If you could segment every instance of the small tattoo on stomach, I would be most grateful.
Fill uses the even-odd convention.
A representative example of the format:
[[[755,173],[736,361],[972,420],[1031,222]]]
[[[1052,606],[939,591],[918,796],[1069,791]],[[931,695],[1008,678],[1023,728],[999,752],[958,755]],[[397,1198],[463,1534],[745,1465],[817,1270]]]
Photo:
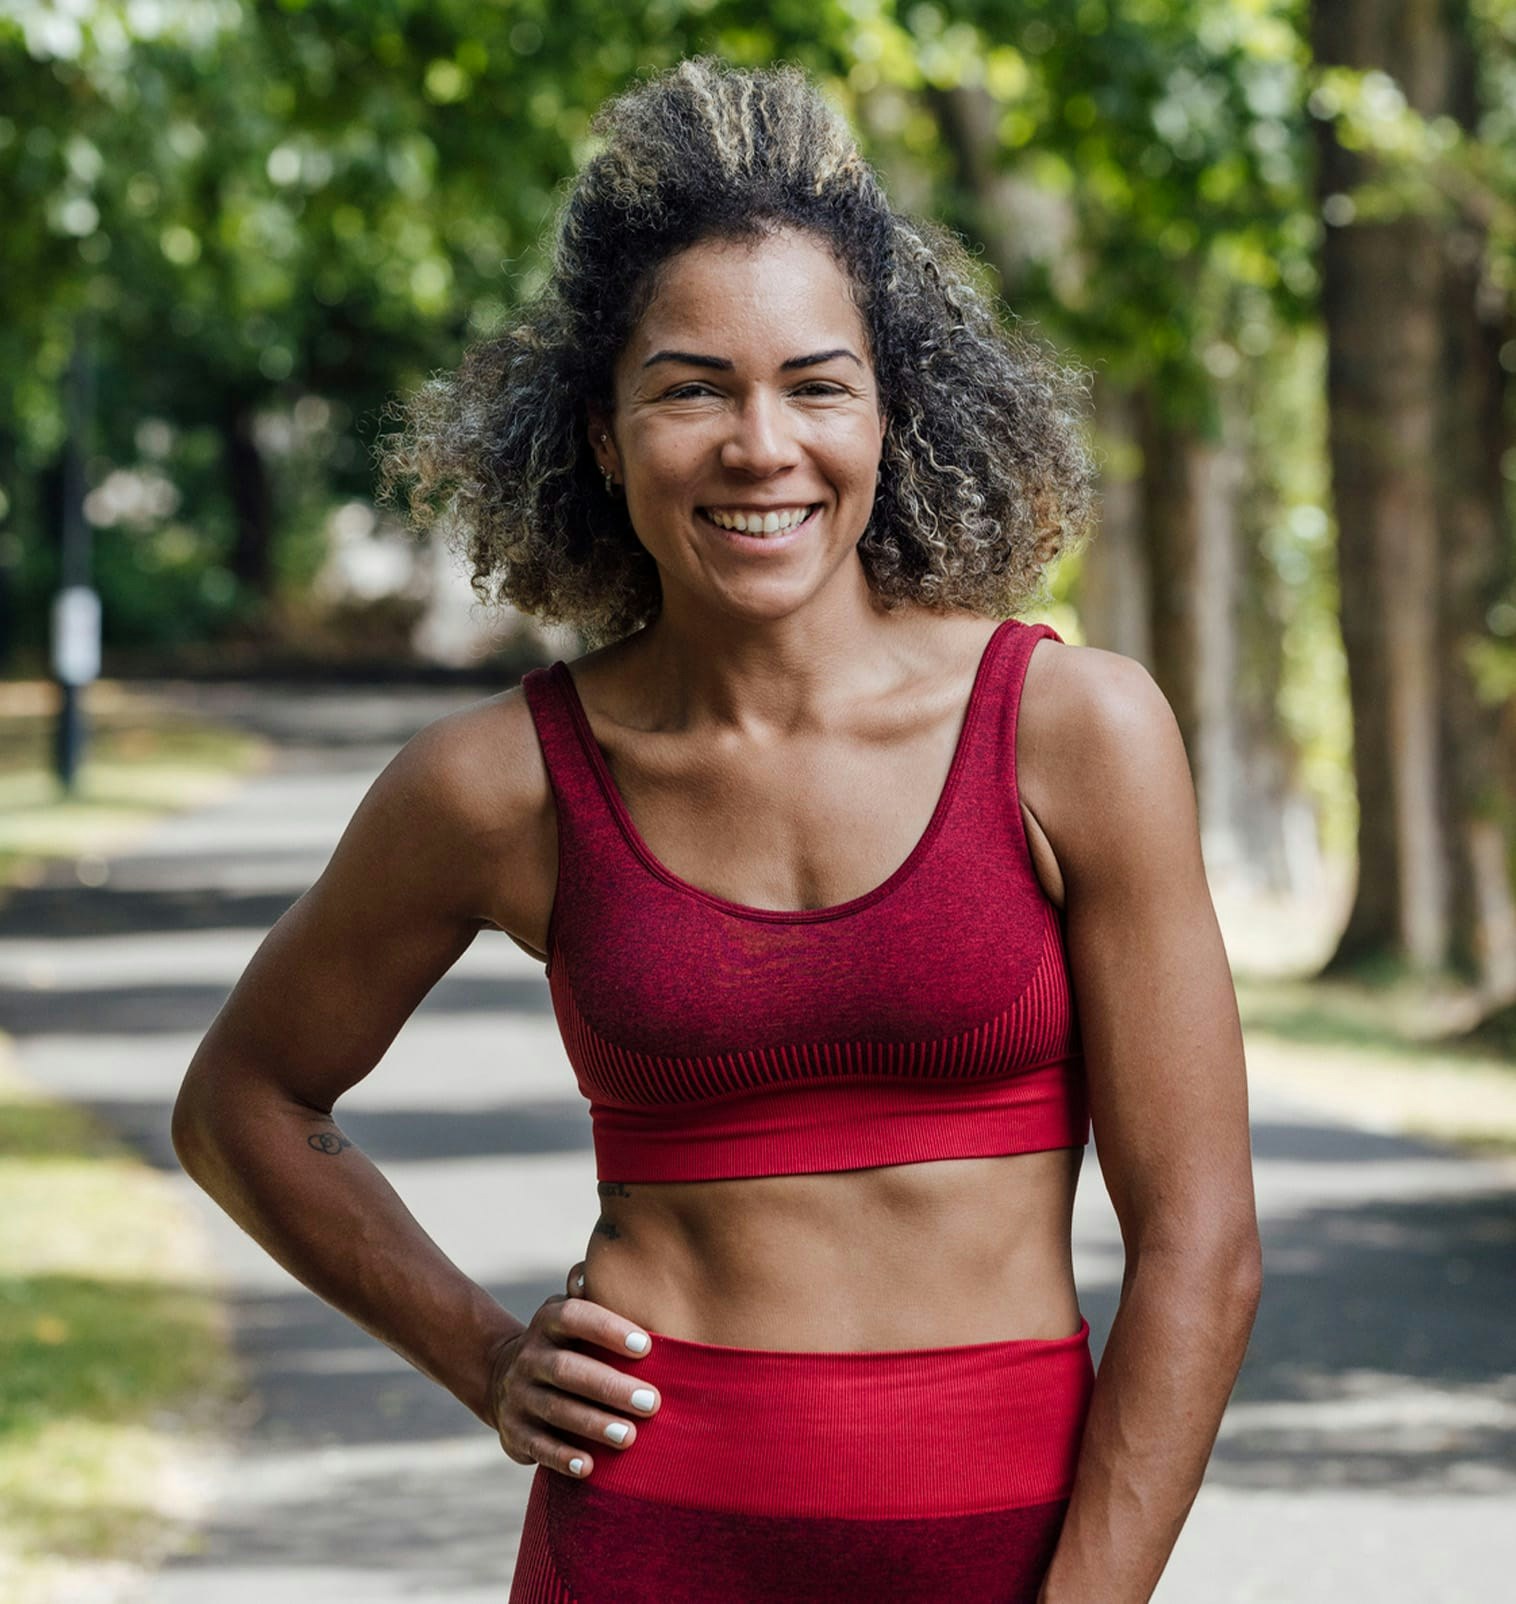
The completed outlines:
[[[615,1224],[601,1214],[594,1227],[594,1233],[613,1239],[619,1239],[621,1234]]]

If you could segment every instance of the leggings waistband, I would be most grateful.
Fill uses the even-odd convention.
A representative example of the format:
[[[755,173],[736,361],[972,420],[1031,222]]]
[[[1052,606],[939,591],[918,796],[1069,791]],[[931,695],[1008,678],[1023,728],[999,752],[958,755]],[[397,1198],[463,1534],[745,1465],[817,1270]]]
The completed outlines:
[[[652,1348],[642,1360],[593,1350],[596,1357],[660,1390],[657,1414],[637,1421],[637,1437],[625,1450],[579,1438],[594,1454],[594,1469],[585,1484],[660,1502],[731,1512],[883,1518],[970,1513],[1050,1502],[1069,1495],[1094,1378],[1087,1318],[1076,1333],[1056,1339],[1021,1339],[928,1348],[855,1351],[797,1351],[734,1347],[689,1341],[651,1331]]]

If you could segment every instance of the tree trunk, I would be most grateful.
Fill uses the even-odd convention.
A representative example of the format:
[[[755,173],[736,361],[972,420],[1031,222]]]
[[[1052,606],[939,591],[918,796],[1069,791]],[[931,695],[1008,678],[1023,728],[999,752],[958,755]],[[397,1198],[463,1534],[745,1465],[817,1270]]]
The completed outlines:
[[[265,600],[271,598],[273,587],[272,543],[272,495],[267,471],[253,432],[253,407],[242,398],[230,397],[221,421],[224,457],[233,512],[235,535],[228,565],[235,578]]]
[[[1229,424],[1221,441],[1206,441],[1189,423],[1169,417],[1157,388],[1151,385],[1138,398],[1138,428],[1144,463],[1141,503],[1148,572],[1150,669],[1175,713],[1193,769],[1205,862],[1213,879],[1247,876],[1238,716],[1238,622],[1241,563],[1237,517],[1243,466],[1234,408],[1222,410]]]
[[[922,93],[954,163],[966,231],[984,244],[987,256],[1000,275],[1003,295],[1013,306],[1028,264],[1044,264],[1055,284],[1074,290],[1082,269],[1077,242],[1077,221],[1069,201],[1002,168],[997,128],[1002,108],[982,86],[965,84],[941,89],[929,84]]]
[[[1294,597],[1269,554],[1269,539],[1286,515],[1275,458],[1266,441],[1248,438],[1242,452],[1246,472],[1238,493],[1238,546],[1242,568],[1236,613],[1238,676],[1235,700],[1239,775],[1234,814],[1246,847],[1254,891],[1277,897],[1306,899],[1318,907],[1327,889],[1317,810],[1301,777],[1300,754],[1280,714],[1286,678],[1285,636]],[[1263,387],[1280,382],[1278,364],[1261,361],[1244,365],[1228,392],[1229,405],[1241,411],[1238,432],[1245,433],[1266,409]]]
[[[1100,481],[1100,523],[1098,534],[1081,552],[1078,589],[1080,623],[1086,641],[1151,666],[1153,659],[1149,588],[1150,580],[1143,530],[1142,490],[1136,409],[1132,394],[1098,372],[1092,385],[1096,434],[1104,469]]]
[[[1441,967],[1448,951],[1448,888],[1438,777],[1436,490],[1436,403],[1441,345],[1437,239],[1431,224],[1415,215],[1365,223],[1332,218],[1335,206],[1366,175],[1363,158],[1339,145],[1331,122],[1320,120],[1317,181],[1327,220],[1322,256],[1324,314],[1327,328],[1329,447],[1337,519],[1341,617],[1354,727],[1354,764],[1359,806],[1357,891],[1329,973],[1389,955],[1424,970]],[[1415,109],[1434,114],[1442,103],[1445,66],[1436,0],[1316,0],[1312,39],[1318,64],[1382,69],[1396,80]]]
[[[1239,689],[1239,614],[1244,559],[1239,529],[1240,492],[1246,469],[1245,422],[1237,395],[1215,397],[1223,426],[1220,440],[1209,441],[1192,422],[1161,414],[1155,401],[1168,390],[1157,378],[1145,394],[1129,395],[1098,373],[1095,382],[1095,423],[1106,458],[1139,457],[1143,468],[1124,477],[1125,463],[1102,482],[1101,528],[1080,558],[1079,607],[1086,640],[1144,662],[1174,707],[1194,772],[1205,864],[1214,879],[1274,880],[1281,851],[1269,851],[1270,863],[1253,860],[1258,841],[1280,842],[1284,831],[1282,787],[1273,782],[1264,800],[1251,793]],[[996,128],[1000,108],[980,86],[925,91],[952,160],[965,229],[982,240],[1011,303],[1030,264],[1044,268],[1053,284],[1076,293],[1083,268],[1073,213],[1065,199],[1038,191],[1001,165]],[[1259,812],[1275,802],[1272,825],[1259,829]]]
[[[1450,823],[1448,846],[1452,963],[1492,1004],[1516,999],[1516,907],[1512,893],[1512,851],[1516,836],[1516,799],[1502,782],[1498,755],[1499,712],[1479,700],[1469,650],[1486,635],[1488,618],[1513,578],[1500,459],[1513,442],[1504,415],[1507,381],[1498,356],[1503,343],[1515,335],[1510,298],[1492,279],[1485,221],[1465,212],[1443,237],[1445,364],[1439,489],[1442,554],[1440,722],[1444,738],[1444,807]],[[1451,33],[1450,112],[1465,130],[1475,131],[1480,116],[1478,66],[1466,0],[1448,0]]]

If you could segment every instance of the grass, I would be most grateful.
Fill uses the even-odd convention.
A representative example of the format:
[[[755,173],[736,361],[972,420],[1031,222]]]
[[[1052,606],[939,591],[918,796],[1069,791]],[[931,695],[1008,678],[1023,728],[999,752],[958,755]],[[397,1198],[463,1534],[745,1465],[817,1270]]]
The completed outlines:
[[[1406,978],[1378,983],[1237,976],[1236,987],[1251,1075],[1272,1081],[1328,1109],[1386,1130],[1451,1143],[1473,1153],[1516,1156],[1516,1064],[1504,1052],[1458,1040],[1473,1021],[1476,1004],[1472,990]]]
[[[201,721],[117,682],[101,681],[85,689],[85,754],[73,790],[66,790],[52,769],[59,694],[51,682],[0,682],[0,888],[33,882],[46,858],[88,858],[122,850],[165,813],[210,802],[234,786],[239,776],[264,764],[269,749],[261,739]]]
[[[82,1110],[46,1097],[26,1080],[0,1035],[0,1597],[14,1604],[117,1595],[135,1577],[191,1543],[199,1512],[196,1467],[232,1423],[245,1393],[204,1240],[172,1184]],[[66,793],[50,770],[57,690],[45,682],[0,684],[0,889],[35,883],[50,858],[72,858],[83,880],[96,860],[125,848],[164,814],[212,800],[265,760],[267,746],[255,737],[207,725],[126,687],[101,681],[86,690],[88,740],[75,791]]]
[[[0,1598],[7,1604],[38,1604],[129,1591],[131,1579],[194,1542],[197,1456],[228,1428],[245,1396],[202,1240],[171,1184],[82,1111],[43,1097],[8,1061],[0,1033]],[[1466,998],[1405,982],[1380,986],[1250,975],[1240,966],[1236,979],[1250,1070],[1354,1117],[1488,1151],[1516,1153],[1516,1067],[1506,1058],[1440,1042],[1460,1021]],[[32,882],[50,857],[73,858],[83,878],[95,857],[121,850],[166,812],[214,799],[265,758],[262,742],[188,718],[124,687],[101,681],[87,692],[91,738],[77,793],[65,796],[49,769],[56,694],[47,683],[0,685],[0,888]],[[1273,952],[1295,943],[1249,914],[1237,921],[1238,939],[1252,927]]]
[[[1472,986],[1450,975],[1422,975],[1388,958],[1361,965],[1356,973],[1313,978],[1330,960],[1349,910],[1356,873],[1351,864],[1332,860],[1310,896],[1292,897],[1252,891],[1222,877],[1212,891],[1231,966],[1245,1040],[1250,1082],[1277,1088],[1323,1111],[1385,1132],[1432,1139],[1473,1153],[1516,1155],[1516,1062],[1500,1043],[1467,1041],[1467,1034],[1487,1008]]]
[[[184,1500],[185,1461],[223,1429],[242,1391],[223,1308],[204,1288],[210,1278],[205,1248],[170,1184],[82,1110],[43,1097],[0,1056],[0,1354],[0,1596],[16,1604],[40,1604],[79,1586],[84,1571],[149,1568],[189,1540],[193,1511]]]

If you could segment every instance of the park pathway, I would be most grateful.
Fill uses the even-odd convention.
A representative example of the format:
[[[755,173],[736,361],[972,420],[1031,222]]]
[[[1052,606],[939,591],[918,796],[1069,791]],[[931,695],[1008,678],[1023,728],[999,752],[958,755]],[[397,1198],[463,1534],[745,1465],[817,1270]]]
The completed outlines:
[[[370,780],[416,727],[486,692],[156,686],[188,707],[255,725],[278,741],[277,762],[220,803],[163,822],[95,886],[58,871],[0,912],[0,997],[25,1075],[96,1110],[176,1180],[210,1236],[250,1384],[244,1427],[212,1465],[198,1547],[143,1582],[143,1604],[374,1604],[401,1599],[504,1604],[530,1476],[458,1402],[294,1282],[179,1172],[167,1135],[171,1101],[196,1044],[266,930],[317,875]],[[1210,1470],[1156,1596],[1159,1604],[1434,1604],[1498,1597],[1516,1572],[1516,1341],[1516,1166],[1344,1123],[1286,1095],[1255,1070],[1251,1094],[1258,1192],[1266,1253],[1265,1301]],[[557,1036],[540,967],[497,932],[486,932],[424,1002],[378,1067],[340,1103],[343,1126],[379,1165],[443,1250],[521,1319],[555,1291],[585,1247],[597,1212],[588,1125]],[[1121,1239],[1090,1147],[1075,1215],[1077,1277],[1098,1363],[1120,1291]]]

